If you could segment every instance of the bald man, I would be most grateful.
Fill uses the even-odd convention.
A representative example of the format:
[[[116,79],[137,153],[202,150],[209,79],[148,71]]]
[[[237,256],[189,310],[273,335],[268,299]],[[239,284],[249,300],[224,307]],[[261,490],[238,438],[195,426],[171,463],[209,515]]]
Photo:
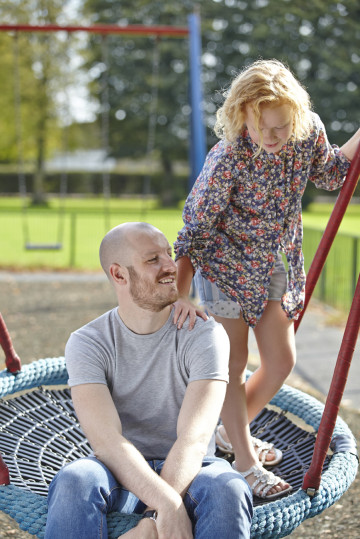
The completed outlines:
[[[118,306],[73,333],[67,343],[65,355],[74,407],[81,425],[93,450],[93,455],[70,463],[57,474],[49,488],[46,539],[77,539],[108,538],[106,515],[110,510],[144,515],[137,526],[122,536],[128,539],[202,539],[249,538],[252,513],[252,496],[248,484],[226,461],[215,457],[214,432],[224,399],[228,377],[229,341],[223,328],[213,320],[198,316],[189,332],[189,319],[179,329],[175,323],[173,303],[177,300],[176,268],[168,241],[158,229],[146,223],[126,223],[113,228],[104,238],[100,247],[101,264],[117,295]]]

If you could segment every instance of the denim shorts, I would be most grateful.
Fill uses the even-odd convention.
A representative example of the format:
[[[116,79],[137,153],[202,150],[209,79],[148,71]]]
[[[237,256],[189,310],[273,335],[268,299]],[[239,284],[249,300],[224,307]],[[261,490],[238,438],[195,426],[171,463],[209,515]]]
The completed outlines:
[[[230,300],[215,284],[204,278],[198,269],[195,275],[194,280],[195,285],[199,298],[199,303],[212,314],[222,317],[235,319],[240,317],[241,309],[240,305],[234,301]],[[275,301],[280,301],[287,288],[287,274],[281,254],[279,253],[270,282],[268,300]]]

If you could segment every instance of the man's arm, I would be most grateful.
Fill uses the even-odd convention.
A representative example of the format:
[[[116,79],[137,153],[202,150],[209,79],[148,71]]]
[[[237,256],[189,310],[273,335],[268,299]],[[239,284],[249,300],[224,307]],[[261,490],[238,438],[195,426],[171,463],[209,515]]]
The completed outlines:
[[[122,434],[121,422],[113,402],[108,388],[103,384],[84,384],[72,388],[72,398],[77,416],[84,432],[97,458],[104,463],[116,478],[118,482],[144,502],[148,506],[157,510],[160,515],[167,515],[167,526],[178,526],[179,521],[185,523],[185,531],[178,537],[192,538],[191,526],[180,494],[152,470],[141,454]],[[160,533],[161,526],[158,530],[159,537],[173,537],[169,531],[164,534]],[[142,526],[151,524],[141,522]]]
[[[178,419],[177,430],[177,439],[166,459],[160,476],[182,496],[183,496],[194,478],[200,470],[203,458],[206,454],[209,442],[214,431],[219,417],[225,396],[226,388],[226,382],[217,380],[201,380],[192,382],[188,385]]]

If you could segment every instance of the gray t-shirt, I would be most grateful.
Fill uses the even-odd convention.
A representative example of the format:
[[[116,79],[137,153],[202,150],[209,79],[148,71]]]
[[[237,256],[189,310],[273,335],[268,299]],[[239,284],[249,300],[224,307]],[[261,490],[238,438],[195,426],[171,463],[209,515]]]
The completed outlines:
[[[100,383],[108,386],[121,421],[124,436],[133,443],[146,459],[165,459],[176,439],[177,420],[187,386],[191,382],[196,380],[211,379],[228,381],[229,340],[223,327],[212,319],[205,321],[198,317],[194,329],[189,332],[187,322],[180,331],[173,322],[173,311],[162,328],[154,333],[143,335],[136,334],[127,328],[119,315],[116,307],[83,327],[72,333],[66,346],[65,355],[70,387],[90,383]],[[215,446],[213,438],[208,449],[208,455],[214,455]]]

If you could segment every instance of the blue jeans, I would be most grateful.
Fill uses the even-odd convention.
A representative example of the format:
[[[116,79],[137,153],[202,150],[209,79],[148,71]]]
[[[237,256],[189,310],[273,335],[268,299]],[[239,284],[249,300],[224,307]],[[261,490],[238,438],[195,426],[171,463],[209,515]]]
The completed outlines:
[[[96,457],[86,457],[66,465],[54,478],[49,488],[48,501],[48,515],[45,534],[45,539],[104,539],[108,538],[106,514],[112,511],[141,514],[146,506],[133,494],[121,487],[112,474]],[[233,470],[226,460],[214,457],[206,457],[201,469],[191,484],[184,498],[184,503],[193,525],[194,539],[249,539],[252,514],[252,495],[249,486],[240,474]],[[164,461],[149,461],[149,465],[159,474]]]

